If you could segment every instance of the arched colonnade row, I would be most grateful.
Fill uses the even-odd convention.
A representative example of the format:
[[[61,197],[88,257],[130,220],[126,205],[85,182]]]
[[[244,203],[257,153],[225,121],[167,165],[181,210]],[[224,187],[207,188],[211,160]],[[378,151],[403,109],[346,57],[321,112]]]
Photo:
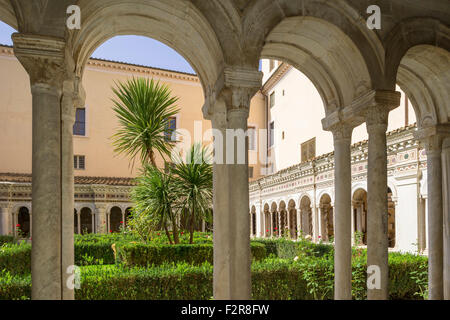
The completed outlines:
[[[73,157],[72,130],[75,106],[84,104],[82,78],[87,60],[98,46],[113,36],[126,34],[145,35],[166,43],[184,56],[199,75],[205,94],[204,115],[216,129],[246,129],[251,97],[260,89],[262,76],[258,69],[260,58],[283,60],[296,67],[311,79],[323,99],[326,116],[322,123],[324,129],[333,132],[335,153],[335,198],[333,211],[335,216],[335,299],[351,299],[351,216],[351,195],[350,146],[353,127],[365,122],[369,133],[368,224],[373,226],[368,235],[368,264],[381,266],[382,289],[369,290],[368,299],[387,299],[387,259],[388,239],[384,228],[387,209],[386,129],[389,111],[399,106],[400,94],[394,90],[397,82],[414,104],[419,129],[418,137],[425,143],[429,157],[428,184],[433,206],[429,206],[430,251],[430,297],[438,299],[450,296],[450,276],[443,270],[450,270],[450,240],[447,215],[443,216],[444,202],[448,212],[448,184],[450,148],[449,135],[450,8],[442,0],[429,0],[425,8],[420,0],[412,1],[405,7],[402,0],[393,0],[388,7],[384,1],[375,0],[370,4],[378,4],[386,14],[381,15],[382,30],[371,30],[366,26],[367,9],[360,0],[332,1],[313,0],[245,1],[227,0],[219,1],[159,0],[155,1],[83,0],[14,1],[0,0],[0,19],[18,30],[13,36],[15,54],[30,76],[33,99],[33,241],[38,243],[32,264],[32,298],[37,299],[73,299],[74,291],[64,287],[68,276],[60,273],[73,263],[73,216]],[[215,255],[214,298],[219,299],[247,299],[251,297],[250,255],[250,237],[248,165],[214,165],[214,221]],[[69,4],[79,4],[83,17],[82,29],[66,29],[66,9]],[[45,222],[56,217],[60,220],[50,228]]]
[[[302,196],[299,205],[296,201],[292,199],[288,201],[289,205],[286,208],[286,202],[282,200],[278,202],[267,202],[263,200],[262,210],[258,211],[259,205],[250,204],[251,233],[252,237],[270,238],[275,237],[283,237],[295,240],[300,239],[309,239],[315,242],[334,242],[334,233],[335,217],[333,213],[333,209],[334,205],[329,194],[325,193],[321,196],[318,206],[314,206],[309,195]],[[353,194],[351,215],[352,223],[352,245],[367,245],[367,191],[359,187]],[[392,198],[392,191],[388,187],[388,211],[389,217],[388,232],[389,248],[395,248],[395,202]]]
[[[74,234],[102,233],[116,233],[121,231],[121,228],[126,226],[131,214],[131,204],[111,204],[104,206],[97,207],[92,204],[77,204],[74,210]],[[0,235],[12,235],[19,238],[32,239],[33,234],[32,225],[33,217],[31,203],[23,203],[12,207],[6,204],[0,207]]]

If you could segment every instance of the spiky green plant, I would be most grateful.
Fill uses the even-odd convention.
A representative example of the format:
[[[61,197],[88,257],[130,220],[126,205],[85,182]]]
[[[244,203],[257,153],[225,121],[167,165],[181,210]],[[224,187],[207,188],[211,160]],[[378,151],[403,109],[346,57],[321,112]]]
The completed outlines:
[[[131,193],[131,198],[135,204],[134,208],[133,219],[138,219],[145,224],[147,220],[150,229],[157,230],[164,229],[168,238],[170,243],[179,244],[179,239],[177,221],[177,211],[172,209],[177,197],[175,189],[174,181],[173,177],[169,174],[162,172],[155,167],[147,164],[142,170],[141,176],[137,179],[138,184]],[[170,225],[172,228],[174,240],[173,243],[169,230]]]
[[[177,158],[171,171],[175,176],[176,193],[178,194],[178,209],[181,211],[187,210],[190,214],[189,218],[190,232],[190,243],[193,244],[194,226],[196,222],[202,219],[207,219],[211,206],[212,208],[213,172],[211,162],[211,156],[209,150],[200,144],[194,144],[188,152],[185,161],[182,161],[181,157]]]
[[[156,167],[155,154],[155,150],[163,157],[169,155],[175,142],[167,139],[165,133],[167,129],[170,118],[176,115],[179,111],[175,104],[179,99],[172,96],[170,89],[166,86],[155,81],[143,78],[134,78],[123,82],[118,82],[112,90],[115,96],[112,100],[114,105],[113,109],[117,116],[119,121],[120,127],[117,133],[112,136],[114,149],[119,154],[125,154],[131,157],[132,163],[139,157],[143,165],[150,163]]]

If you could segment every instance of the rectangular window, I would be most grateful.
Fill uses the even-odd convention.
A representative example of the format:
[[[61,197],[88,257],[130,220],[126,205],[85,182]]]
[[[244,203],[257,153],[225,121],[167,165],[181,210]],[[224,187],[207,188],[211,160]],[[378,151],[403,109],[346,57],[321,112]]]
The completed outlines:
[[[73,134],[76,135],[81,136],[85,136],[86,134],[86,109],[84,108],[78,108],[76,109],[75,122],[73,128]]]
[[[248,127],[248,136],[249,150],[252,151],[256,151],[256,128],[254,127]]]
[[[271,93],[269,100],[270,98],[270,108],[274,107],[275,105],[275,92],[276,91],[272,92],[272,95]]]
[[[301,162],[305,162],[315,158],[316,154],[316,138],[314,138],[302,144],[301,145]]]
[[[85,156],[77,155],[75,155],[74,158],[74,169],[79,170],[85,170]]]
[[[166,141],[176,141],[176,137],[172,134],[176,131],[177,127],[177,121],[176,117],[171,117],[167,122],[166,128],[165,131],[165,137]]]
[[[269,147],[272,147],[274,144],[274,122],[271,122],[269,128]]]
[[[269,61],[270,67],[268,68],[270,68],[269,72],[271,72],[275,67],[275,61],[271,59]]]
[[[254,172],[254,168],[253,167],[249,167],[249,178],[253,178]]]

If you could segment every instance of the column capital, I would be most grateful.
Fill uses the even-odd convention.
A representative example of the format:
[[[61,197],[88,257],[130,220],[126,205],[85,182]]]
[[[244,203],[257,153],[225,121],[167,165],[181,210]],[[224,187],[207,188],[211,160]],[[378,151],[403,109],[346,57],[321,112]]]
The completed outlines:
[[[328,128],[328,131],[331,131],[333,135],[334,141],[347,140],[351,140],[354,127],[348,123],[340,122]]]
[[[364,102],[364,106],[359,107],[361,111],[365,116],[367,129],[369,133],[373,131],[377,132],[381,132],[385,133],[387,131],[388,121],[389,112],[396,108],[400,105],[401,94],[397,91],[381,90],[375,90],[366,95],[361,102]]]
[[[66,44],[64,40],[57,38],[30,34],[14,33],[12,36],[14,47],[14,53],[29,74],[32,86],[36,84],[54,86],[60,86],[64,80],[68,66],[66,56]]]
[[[205,119],[211,119],[214,114],[224,110],[218,110],[217,103],[219,99],[226,105],[226,111],[237,110],[242,110],[242,115],[248,116],[249,109],[251,100],[257,91],[261,89],[263,73],[256,70],[257,69],[238,66],[226,66],[219,78],[214,87],[207,90],[203,111]]]
[[[414,137],[418,140],[422,142],[425,146],[427,153],[436,152],[441,152],[443,146],[443,142],[446,138],[450,137],[450,124],[443,124],[439,125],[421,128],[414,133]]]

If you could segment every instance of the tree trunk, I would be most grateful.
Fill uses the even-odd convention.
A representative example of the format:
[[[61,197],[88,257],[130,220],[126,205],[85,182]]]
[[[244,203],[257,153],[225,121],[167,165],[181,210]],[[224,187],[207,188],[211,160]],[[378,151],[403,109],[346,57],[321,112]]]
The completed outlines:
[[[192,210],[190,225],[190,244],[193,244],[194,229],[195,217],[195,205],[194,203]]]
[[[171,237],[166,224],[164,222],[164,229],[167,236],[170,244],[172,245],[173,243],[171,239]]]
[[[156,164],[155,155],[153,150],[150,150],[149,153],[149,157],[151,165],[156,168]]]
[[[173,219],[173,223],[172,221],[173,227],[173,232],[174,242],[175,244],[179,244],[180,243],[178,231],[178,227],[176,223],[176,219]]]
[[[179,238],[178,229],[176,218],[176,216],[173,212],[169,214],[171,215],[170,216],[172,221],[173,231],[174,242],[175,244],[179,244],[180,242]]]

